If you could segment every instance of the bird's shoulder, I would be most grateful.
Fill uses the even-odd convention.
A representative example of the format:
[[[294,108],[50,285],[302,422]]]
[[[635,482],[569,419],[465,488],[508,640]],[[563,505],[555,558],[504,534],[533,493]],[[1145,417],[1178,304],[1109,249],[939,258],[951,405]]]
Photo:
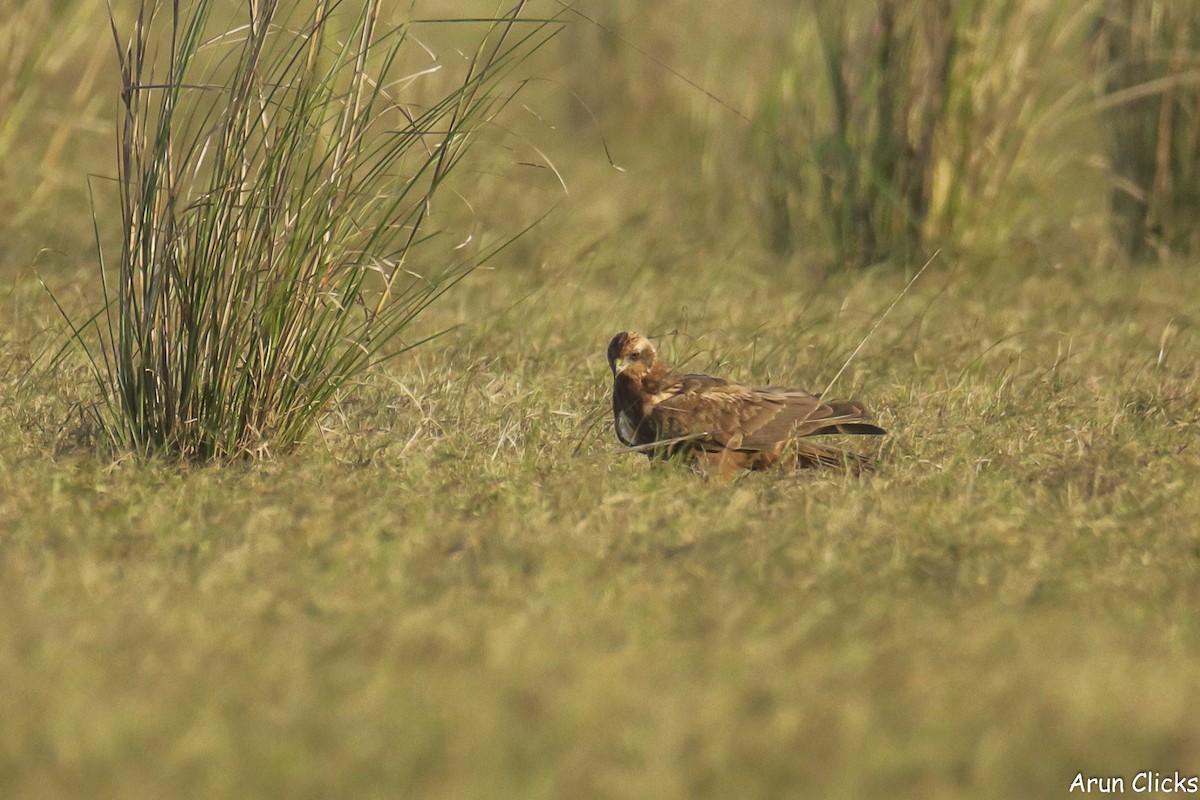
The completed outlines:
[[[720,377],[702,373],[689,373],[677,376],[671,387],[672,393],[683,399],[702,401],[723,402],[750,399],[756,390],[752,387]]]

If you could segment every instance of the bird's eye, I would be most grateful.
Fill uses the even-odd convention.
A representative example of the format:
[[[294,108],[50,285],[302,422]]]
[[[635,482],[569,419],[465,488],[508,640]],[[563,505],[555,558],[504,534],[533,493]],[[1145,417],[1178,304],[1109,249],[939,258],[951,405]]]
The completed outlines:
[[[640,351],[634,351],[630,356],[630,360],[637,360],[640,356],[641,355]]]

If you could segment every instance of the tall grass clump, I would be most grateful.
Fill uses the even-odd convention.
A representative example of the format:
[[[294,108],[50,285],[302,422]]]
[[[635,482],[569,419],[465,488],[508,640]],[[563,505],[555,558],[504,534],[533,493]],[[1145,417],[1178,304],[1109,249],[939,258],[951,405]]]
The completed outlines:
[[[1103,5],[1096,24],[1095,48],[1100,117],[1105,136],[1111,178],[1110,203],[1114,232],[1130,259],[1156,254],[1200,252],[1200,7],[1191,0],[1148,0],[1144,2],[1108,2]]]
[[[886,260],[907,261],[935,247],[952,246],[972,237],[993,209],[1014,171],[1022,165],[1032,135],[1053,118],[1044,89],[1039,90],[1039,60],[1060,44],[1069,13],[1061,4],[943,0],[877,0],[856,4],[811,0],[798,11],[794,32],[761,103],[756,122],[755,151],[762,180],[762,223],[768,245],[779,254],[821,238],[836,263],[851,268]]]
[[[523,1],[495,19],[438,25],[459,37],[467,24],[483,32],[450,61],[430,60],[431,48],[415,37],[420,21],[384,24],[390,6],[381,0],[297,2],[258,0],[240,6],[240,18],[214,27],[214,0],[169,4],[144,0],[126,43],[117,36],[123,90],[117,182],[123,237],[118,261],[112,271],[101,254],[105,305],[94,321],[100,336],[89,351],[104,398],[100,419],[113,444],[139,452],[202,460],[279,452],[297,445],[340,387],[371,365],[414,344],[402,331],[472,268],[472,262],[430,228],[436,198],[472,143],[512,97],[505,76],[555,32],[551,22],[523,17]]]
[[[798,240],[793,211],[811,180],[825,214],[826,233],[837,261],[854,267],[892,256],[904,257],[918,248],[928,211],[934,160],[934,141],[945,112],[958,40],[956,33],[957,3],[940,0],[908,5],[888,0],[852,5],[819,0],[812,4],[812,21],[802,18],[796,36],[809,41],[795,42],[786,59],[811,48],[820,54],[819,65],[785,63],[762,115],[768,177],[769,242],[778,253],[790,250]],[[821,96],[806,97],[800,75],[808,73],[823,90]],[[778,136],[785,126],[797,126],[790,136]],[[816,175],[807,174],[806,162],[816,166]],[[807,120],[801,109],[809,105]]]

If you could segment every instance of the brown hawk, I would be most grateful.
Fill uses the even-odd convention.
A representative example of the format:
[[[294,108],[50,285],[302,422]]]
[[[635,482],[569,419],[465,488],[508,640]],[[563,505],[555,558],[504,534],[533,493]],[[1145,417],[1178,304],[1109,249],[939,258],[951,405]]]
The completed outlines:
[[[801,466],[834,465],[858,471],[871,467],[870,458],[801,439],[820,434],[884,435],[887,431],[867,421],[867,409],[856,401],[824,401],[819,395],[792,388],[747,386],[705,374],[677,374],[659,360],[650,340],[635,331],[616,334],[608,348],[608,361],[614,377],[613,410],[616,433],[623,444],[643,450],[652,460],[679,457],[694,461],[702,469],[715,468],[722,477],[729,477],[738,469],[763,470],[786,458]]]

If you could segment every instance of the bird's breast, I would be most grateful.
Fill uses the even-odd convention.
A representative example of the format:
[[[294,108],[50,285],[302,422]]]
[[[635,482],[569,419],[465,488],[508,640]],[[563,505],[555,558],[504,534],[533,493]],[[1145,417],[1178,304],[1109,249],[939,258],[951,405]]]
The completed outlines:
[[[628,411],[623,410],[617,415],[616,424],[618,436],[622,442],[628,445],[632,445],[636,444],[636,437],[637,425],[633,420]]]

